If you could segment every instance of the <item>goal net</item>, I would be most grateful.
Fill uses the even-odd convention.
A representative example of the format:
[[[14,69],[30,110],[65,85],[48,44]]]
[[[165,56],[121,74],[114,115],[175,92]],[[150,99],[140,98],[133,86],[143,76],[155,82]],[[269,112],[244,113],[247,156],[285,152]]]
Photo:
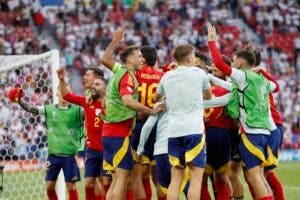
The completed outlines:
[[[23,110],[18,104],[8,102],[7,94],[10,89],[17,86],[24,90],[24,100],[29,103],[36,106],[52,103],[57,103],[56,91],[58,83],[55,72],[59,66],[59,54],[57,50],[53,50],[43,54],[37,55],[0,56],[0,150],[0,168],[3,167],[3,174],[2,191],[0,191],[0,199],[22,199],[26,200],[33,199],[45,199],[45,166],[47,155],[47,136],[45,132],[44,120],[43,116],[36,116]],[[0,173],[0,180],[2,176]]]

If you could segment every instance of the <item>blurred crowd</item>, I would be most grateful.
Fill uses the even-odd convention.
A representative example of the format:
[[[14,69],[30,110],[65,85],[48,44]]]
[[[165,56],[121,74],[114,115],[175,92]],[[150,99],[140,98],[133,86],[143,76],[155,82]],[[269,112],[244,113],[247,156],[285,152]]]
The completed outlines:
[[[261,51],[263,60],[262,64],[275,76],[281,87],[281,92],[275,95],[278,107],[285,122],[285,148],[300,148],[300,58],[299,54],[300,46],[299,24],[300,12],[299,2],[295,1],[282,0],[277,2],[252,0],[239,1],[233,0],[229,1],[215,0],[206,1],[188,0],[176,0],[112,1],[112,4],[102,0],[94,1],[89,0],[81,1],[74,1],[61,7],[51,8],[42,7],[36,4],[37,1],[25,0],[0,0],[0,52],[5,55],[16,54],[35,54],[47,51],[50,47],[50,40],[45,36],[45,32],[56,40],[60,48],[61,64],[67,68],[71,74],[76,72],[82,75],[89,66],[98,65],[100,57],[111,40],[113,30],[120,25],[128,24],[124,42],[118,46],[118,52],[128,45],[152,45],[158,49],[159,67],[173,60],[172,59],[171,52],[174,46],[181,43],[191,43],[202,52],[209,56],[207,43],[206,24],[211,23],[216,25],[218,33],[218,46],[223,54],[230,56],[248,42],[251,34],[255,34],[259,40],[252,45]],[[39,124],[40,119],[36,118],[31,128],[27,128],[22,123],[22,119],[16,113],[21,112],[16,106],[12,106],[15,114],[10,119],[11,123],[9,127],[1,121],[5,113],[13,112],[6,107],[0,106],[0,135],[1,145],[18,145],[18,141],[1,142],[11,137],[9,135],[15,134],[14,130],[21,132],[19,138],[24,139],[22,132],[28,133],[24,141],[35,144],[38,149],[38,142],[44,140],[39,135],[39,131],[31,138],[33,130],[42,130]],[[240,18],[256,33],[251,33],[237,22],[236,18]],[[4,95],[8,87],[0,86],[6,89],[0,91],[0,103],[7,105]],[[12,76],[11,83],[19,78],[17,73],[11,72],[8,77]],[[111,74],[101,65],[107,79]],[[79,83],[73,90],[80,92]],[[33,115],[21,113],[30,119]]]

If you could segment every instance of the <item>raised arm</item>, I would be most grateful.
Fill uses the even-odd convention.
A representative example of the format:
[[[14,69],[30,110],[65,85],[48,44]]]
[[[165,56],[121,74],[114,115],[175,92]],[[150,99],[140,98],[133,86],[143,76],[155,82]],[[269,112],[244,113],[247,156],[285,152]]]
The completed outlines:
[[[10,101],[14,103],[18,103],[22,108],[28,112],[30,112],[34,114],[39,114],[39,109],[36,107],[32,106],[28,103],[22,100],[23,96],[24,98],[24,93],[22,89],[18,87],[14,88],[12,88],[8,93],[8,95],[7,95]]]
[[[71,92],[71,91],[67,84],[65,80],[65,72],[63,67],[61,67],[57,70],[57,74],[59,81],[59,87],[62,97],[63,97],[69,93]]]
[[[106,49],[102,58],[101,61],[106,67],[112,71],[114,66],[116,62],[113,57],[114,52],[119,43],[122,39],[124,36],[125,31],[126,27],[127,26],[123,26],[123,27],[117,29],[113,34],[113,39]]]
[[[232,68],[226,64],[223,60],[221,55],[218,50],[215,43],[216,39],[216,30],[214,26],[210,25],[208,25],[208,42],[211,54],[213,61],[213,62],[218,69],[222,71],[222,72],[228,76],[230,76],[232,72]]]

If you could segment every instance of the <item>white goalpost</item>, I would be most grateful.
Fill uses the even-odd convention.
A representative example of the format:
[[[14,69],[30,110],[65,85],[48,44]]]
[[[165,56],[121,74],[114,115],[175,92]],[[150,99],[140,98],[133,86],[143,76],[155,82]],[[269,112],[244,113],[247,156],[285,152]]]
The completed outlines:
[[[60,65],[59,50],[53,50],[39,55],[22,55],[0,56],[0,146],[0,167],[3,166],[3,192],[0,191],[0,199],[46,199],[45,180],[45,168],[47,153],[47,141],[43,116],[36,116],[23,110],[19,105],[8,102],[7,94],[10,89],[17,86],[22,88],[25,94],[24,100],[33,105],[37,106],[51,103],[55,104],[59,102],[56,95],[58,83],[56,72]],[[61,170],[56,187],[57,195],[60,200],[66,200],[66,190],[62,171]]]

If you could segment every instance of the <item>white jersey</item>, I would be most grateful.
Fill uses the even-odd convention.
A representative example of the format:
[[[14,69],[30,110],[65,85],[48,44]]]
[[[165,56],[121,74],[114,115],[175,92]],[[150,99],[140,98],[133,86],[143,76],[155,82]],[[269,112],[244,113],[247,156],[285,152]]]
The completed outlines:
[[[169,121],[168,126],[169,137],[180,137],[195,134],[201,134],[204,132],[203,109],[203,96],[202,91],[210,88],[210,84],[206,73],[201,69],[194,67],[178,66],[175,70],[167,72],[162,78],[159,84],[157,91],[158,94],[166,97],[166,101],[168,112]]]

